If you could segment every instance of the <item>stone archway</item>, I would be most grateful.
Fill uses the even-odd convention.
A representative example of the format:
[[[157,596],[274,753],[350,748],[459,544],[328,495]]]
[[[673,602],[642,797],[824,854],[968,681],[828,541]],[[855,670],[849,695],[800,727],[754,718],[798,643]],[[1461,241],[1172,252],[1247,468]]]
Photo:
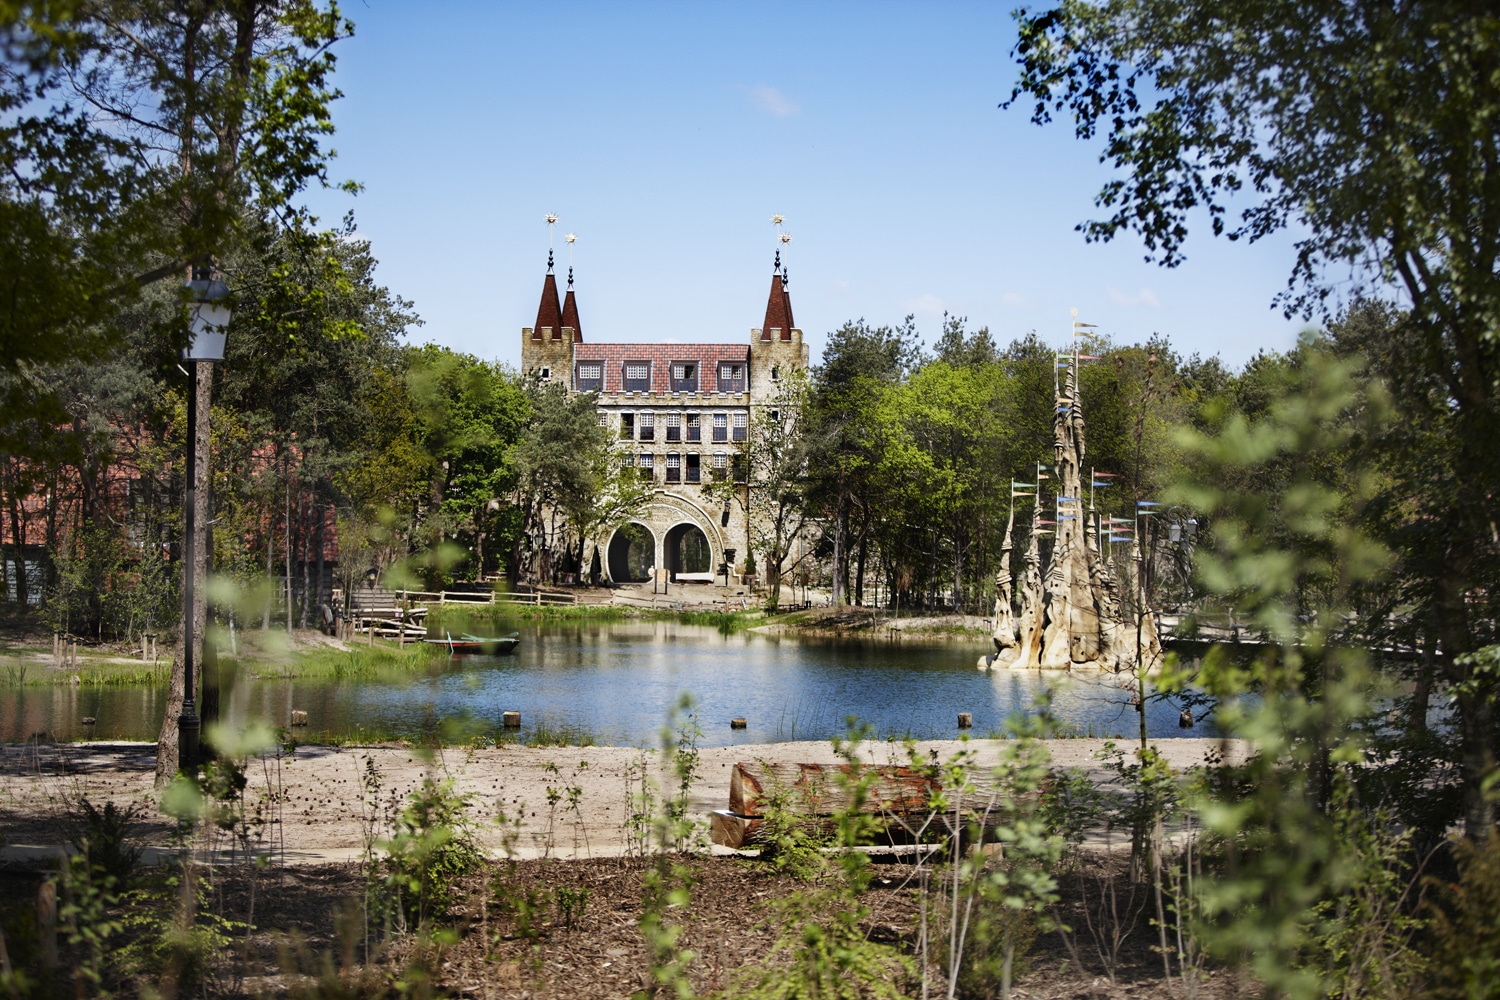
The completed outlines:
[[[679,573],[712,573],[714,565],[714,553],[708,537],[698,525],[692,522],[681,522],[668,529],[664,539],[664,565],[675,582]]]
[[[647,525],[638,521],[631,521],[614,532],[609,542],[607,552],[608,572],[611,580],[618,583],[629,582],[643,582],[650,579],[649,573],[656,561],[656,536]]]
[[[687,528],[696,528],[700,538],[690,543],[694,566],[699,564],[702,549],[706,547],[709,565],[706,572],[716,572],[723,559],[725,547],[737,547],[743,553],[743,539],[721,527],[717,515],[711,515],[691,499],[659,489],[632,517],[628,525],[600,539],[599,544],[604,551],[602,557],[610,583],[644,582],[650,577],[634,575],[635,571],[654,566],[671,569],[674,573],[695,571],[678,566],[672,559],[681,560],[681,540],[689,535]],[[621,540],[621,534],[632,524],[639,539],[638,546],[650,548],[650,557],[642,561],[640,556],[628,556],[634,563],[620,561],[628,557],[616,555],[630,545],[630,539]],[[673,531],[679,531],[670,542],[667,536]]]

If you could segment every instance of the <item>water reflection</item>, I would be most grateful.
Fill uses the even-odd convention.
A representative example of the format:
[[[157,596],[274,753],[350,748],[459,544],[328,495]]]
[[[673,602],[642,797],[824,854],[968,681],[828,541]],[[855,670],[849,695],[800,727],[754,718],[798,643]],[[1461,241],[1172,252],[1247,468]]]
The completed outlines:
[[[308,737],[419,738],[458,718],[476,735],[503,737],[502,712],[519,710],[524,726],[507,734],[529,740],[540,728],[611,745],[654,745],[669,708],[684,691],[696,696],[704,746],[824,738],[843,732],[850,714],[873,724],[879,737],[953,737],[959,712],[972,712],[975,735],[1001,731],[1013,712],[1031,712],[1050,692],[1052,716],[1077,735],[1128,736],[1138,731],[1137,717],[1119,677],[985,674],[973,668],[976,645],[833,641],[718,630],[666,621],[532,625],[518,624],[523,642],[511,657],[460,656],[437,661],[429,676],[377,681],[296,681],[234,677],[224,699],[225,719],[236,724],[258,718],[285,725],[293,708],[308,711]],[[0,739],[19,740],[43,730],[61,738],[155,738],[165,701],[165,687],[91,688],[31,688],[0,693]],[[1180,736],[1175,705],[1153,703],[1148,710],[1148,729],[1154,736]],[[729,729],[733,716],[749,719],[745,730]],[[80,724],[85,715],[98,718],[93,728]],[[1201,724],[1192,735],[1211,735]]]

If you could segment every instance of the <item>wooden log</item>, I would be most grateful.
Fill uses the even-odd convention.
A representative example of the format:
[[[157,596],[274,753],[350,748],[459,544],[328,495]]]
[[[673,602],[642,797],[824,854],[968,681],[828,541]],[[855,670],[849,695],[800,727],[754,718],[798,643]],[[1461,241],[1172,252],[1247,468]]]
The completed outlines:
[[[790,764],[767,764],[759,762],[739,762],[731,773],[729,811],[741,816],[756,817],[763,815],[765,798],[779,787],[793,792],[795,812],[805,815],[827,815],[848,808],[848,798],[836,775],[853,777],[850,765]],[[909,767],[867,765],[877,776],[862,810],[873,813],[901,813],[926,812],[932,795],[940,788],[934,779]]]
[[[711,839],[714,844],[734,849],[739,849],[758,843],[763,832],[763,819],[739,816],[727,810],[718,810],[711,813]]]
[[[506,728],[519,728],[521,724],[521,717],[519,711],[504,711],[502,716],[503,726]]]
[[[731,729],[747,729],[747,719],[743,717],[738,717],[730,720]]]
[[[290,717],[290,725],[294,727],[308,726],[308,713],[304,710],[292,710]]]

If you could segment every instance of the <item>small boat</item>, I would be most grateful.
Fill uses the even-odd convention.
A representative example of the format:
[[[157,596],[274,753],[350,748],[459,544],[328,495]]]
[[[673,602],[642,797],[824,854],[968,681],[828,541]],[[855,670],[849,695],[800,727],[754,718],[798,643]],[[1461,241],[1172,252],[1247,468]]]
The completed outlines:
[[[464,633],[456,638],[449,633],[445,633],[445,638],[427,638],[424,642],[448,648],[451,655],[462,653],[504,656],[511,655],[520,641],[519,632],[513,632],[506,635],[497,637],[482,637]]]

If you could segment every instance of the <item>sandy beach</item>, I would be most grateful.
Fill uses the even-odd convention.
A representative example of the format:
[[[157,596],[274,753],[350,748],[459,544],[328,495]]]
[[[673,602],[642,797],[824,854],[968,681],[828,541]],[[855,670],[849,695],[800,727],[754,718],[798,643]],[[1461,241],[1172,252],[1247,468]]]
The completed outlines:
[[[469,804],[468,813],[480,843],[497,858],[509,847],[516,857],[610,857],[627,852],[631,839],[631,787],[639,791],[643,771],[661,787],[673,783],[661,770],[658,752],[616,747],[531,747],[504,745],[477,749],[453,748],[427,752],[406,748],[300,746],[291,754],[252,759],[246,770],[245,813],[252,817],[253,847],[289,865],[358,860],[371,837],[383,836],[402,801],[428,777],[450,782]],[[85,798],[100,807],[107,801],[141,808],[141,832],[151,844],[164,848],[172,821],[159,811],[160,791],[154,788],[154,743],[11,744],[0,748],[0,820],[5,858],[19,860],[54,853],[65,840],[62,821],[71,805]],[[690,793],[690,815],[706,823],[710,811],[727,808],[731,767],[737,761],[838,763],[829,741],[704,748],[699,751],[698,778]],[[1048,740],[1054,765],[1083,768],[1102,782],[1110,777],[1095,757],[1105,739]],[[1178,769],[1199,765],[1224,746],[1217,739],[1156,740],[1154,744]],[[870,742],[861,747],[864,759],[876,763],[906,763],[906,749],[898,743]],[[993,765],[1006,741],[977,739],[967,742],[981,768]],[[960,740],[918,742],[919,759],[926,762],[934,749],[943,760],[965,746]]]

